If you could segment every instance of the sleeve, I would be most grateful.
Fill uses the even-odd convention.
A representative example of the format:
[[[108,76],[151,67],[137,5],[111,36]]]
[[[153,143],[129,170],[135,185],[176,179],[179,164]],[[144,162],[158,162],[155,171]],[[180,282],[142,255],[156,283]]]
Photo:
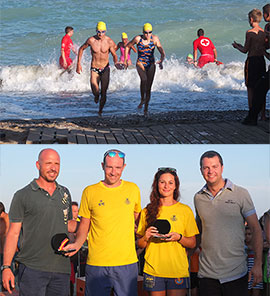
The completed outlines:
[[[146,209],[143,209],[141,212],[139,223],[138,227],[137,232],[138,235],[143,236],[145,234],[146,226]]]
[[[244,46],[244,50],[246,54],[248,52],[250,48],[251,34],[248,32],[246,32],[246,38]]]
[[[13,197],[10,208],[9,213],[9,218],[10,222],[23,222],[24,214],[24,199],[21,192],[16,192]]]
[[[66,187],[67,192],[69,196],[69,209],[68,220],[72,220],[73,219],[72,210],[72,200],[71,195],[68,189]]]
[[[139,187],[136,184],[135,187],[134,193],[135,197],[135,204],[134,211],[138,213],[142,212],[141,211],[141,199]]]
[[[241,205],[241,213],[244,218],[245,218],[251,215],[256,213],[255,207],[252,200],[250,195],[248,191],[246,189],[242,188],[239,189],[243,191],[241,195],[242,196]]]
[[[186,215],[186,219],[185,223],[186,223],[185,227],[185,231],[183,235],[186,237],[191,237],[199,233],[196,222],[194,215],[190,207],[187,206]]]
[[[79,212],[79,216],[90,219],[91,218],[90,203],[90,192],[89,187],[86,187],[83,192],[82,195],[80,206]]]

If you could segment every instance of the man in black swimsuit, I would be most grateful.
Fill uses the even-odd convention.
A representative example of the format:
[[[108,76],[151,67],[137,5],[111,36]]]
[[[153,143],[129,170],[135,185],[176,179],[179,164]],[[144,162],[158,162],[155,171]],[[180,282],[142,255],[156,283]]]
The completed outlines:
[[[85,43],[80,47],[78,54],[77,68],[76,71],[79,75],[82,70],[81,61],[83,52],[86,48],[90,46],[92,58],[90,71],[91,69],[90,82],[92,91],[94,98],[95,103],[99,103],[99,115],[101,115],[104,106],[106,102],[106,97],[107,91],[109,84],[110,75],[109,58],[109,53],[111,53],[113,57],[114,64],[116,64],[118,60],[115,49],[116,49],[116,44],[110,37],[106,36],[106,24],[103,22],[98,22],[96,29],[97,34],[87,39]],[[99,100],[100,91],[99,86],[99,82],[101,85],[101,96]]]

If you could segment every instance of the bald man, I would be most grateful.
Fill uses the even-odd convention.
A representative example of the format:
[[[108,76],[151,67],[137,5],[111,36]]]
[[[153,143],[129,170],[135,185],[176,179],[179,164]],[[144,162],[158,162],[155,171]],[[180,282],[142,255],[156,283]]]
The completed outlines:
[[[8,231],[4,248],[4,255],[3,264],[1,268],[3,285],[10,292],[15,287],[14,276],[10,267],[20,238],[19,252],[15,259],[19,264],[19,283],[20,295],[24,296],[66,296],[69,292],[70,262],[66,257],[55,253],[51,245],[51,240],[54,235],[58,233],[66,233],[74,231],[69,225],[68,221],[72,219],[71,198],[70,194],[67,188],[58,184],[56,180],[58,176],[60,168],[60,156],[54,149],[44,149],[39,154],[36,166],[39,172],[39,177],[23,188],[16,192],[11,203],[9,215],[10,221],[10,227]]]

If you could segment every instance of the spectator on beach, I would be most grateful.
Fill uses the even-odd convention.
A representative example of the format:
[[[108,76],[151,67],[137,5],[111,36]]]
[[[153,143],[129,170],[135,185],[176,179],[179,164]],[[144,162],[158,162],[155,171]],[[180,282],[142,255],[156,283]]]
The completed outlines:
[[[70,256],[71,266],[70,285],[70,292],[69,296],[73,296],[74,294],[74,289],[75,279],[77,271],[78,265],[78,253],[76,253],[76,254],[71,257]],[[79,212],[78,203],[75,201],[73,201],[72,204],[72,219],[77,222],[77,226],[75,232],[73,232],[69,233],[69,239],[70,243],[76,242],[75,241],[76,235],[79,225],[78,210]]]
[[[190,282],[191,296],[198,296],[198,285],[199,287],[198,280],[199,262],[199,255],[201,251],[201,248],[199,247],[196,248],[188,251],[190,255],[189,260],[190,278]]]
[[[119,49],[121,54],[120,56],[119,69],[124,69],[125,55],[125,50],[126,46],[128,43],[129,42],[127,34],[124,31],[122,34],[122,41],[117,44],[116,51]],[[137,51],[135,47],[133,46],[130,48],[129,49],[127,59],[127,66],[133,65],[132,64],[130,56],[131,48],[136,54],[137,52]]]
[[[69,223],[72,218],[70,193],[66,187],[59,185],[56,181],[59,173],[60,165],[60,156],[54,149],[44,149],[39,154],[36,166],[39,172],[39,177],[26,186],[15,193],[9,210],[10,226],[6,239],[4,250],[4,258],[2,268],[2,273],[3,285],[10,292],[15,287],[14,282],[14,276],[10,268],[12,260],[16,251],[19,236],[21,231],[20,242],[20,249],[16,259],[19,264],[19,283],[20,295],[36,296],[38,290],[38,295],[43,296],[47,295],[54,296],[68,295],[69,291],[70,263],[66,257],[55,253],[51,245],[52,238],[55,234],[62,233],[67,234],[74,229],[75,223]]]
[[[138,56],[136,64],[137,71],[141,80],[140,85],[141,101],[137,108],[141,109],[144,104],[144,114],[147,115],[148,111],[149,102],[151,97],[151,89],[153,81],[155,74],[156,68],[154,54],[155,46],[161,54],[160,60],[156,62],[159,65],[160,69],[164,69],[162,64],[165,58],[165,52],[163,48],[157,35],[152,35],[152,26],[149,22],[143,25],[143,34],[135,36],[126,46],[125,51],[125,59],[124,63],[126,69],[128,65],[128,54],[131,48],[137,43]]]
[[[3,203],[1,201],[0,203],[0,260],[1,258],[0,262],[2,266],[3,262],[3,253],[4,245],[6,237],[9,227],[9,217],[7,213],[5,211],[5,207]]]
[[[213,43],[209,38],[204,36],[204,31],[201,27],[197,32],[197,33],[198,38],[197,39],[193,41],[193,49],[194,65],[197,67],[201,68],[206,64],[212,62],[218,62],[217,59],[217,51]],[[198,54],[198,50],[200,51],[201,55],[199,59],[197,61]]]
[[[142,210],[137,233],[141,238],[136,242],[140,248],[146,248],[145,253],[144,276],[144,289],[149,292],[149,295],[164,295],[185,296],[189,287],[189,268],[187,254],[185,248],[194,248],[196,244],[196,240],[195,236],[198,232],[194,216],[190,207],[179,202],[179,189],[180,183],[175,168],[159,168],[155,175],[150,196],[150,203]],[[162,235],[156,226],[155,221],[166,221],[169,226],[167,234]]]
[[[3,203],[1,201],[0,203],[0,266],[4,265],[3,264],[3,252],[6,235],[8,231],[9,227],[9,217],[7,213],[5,211],[5,207]],[[0,273],[1,285],[3,289],[2,281],[2,277]]]
[[[257,217],[253,202],[247,190],[234,184],[228,179],[224,179],[222,175],[223,171],[223,160],[219,153],[215,151],[207,151],[200,157],[200,170],[206,182],[205,186],[198,192],[194,195],[194,201],[197,217],[196,217],[199,230],[201,234],[198,238],[198,245],[201,245],[202,250],[199,259],[199,295],[204,296],[209,295],[232,296],[247,295],[248,291],[248,282],[253,275],[253,283],[256,284],[262,280],[262,232]],[[248,275],[247,272],[246,255],[244,250],[245,228],[244,221],[245,219],[253,234],[251,242],[254,253],[254,265]]]
[[[254,88],[254,90],[252,102],[252,106],[249,111],[248,115],[244,120],[242,123],[248,125],[257,125],[258,114],[262,111],[262,115],[265,114],[266,104],[266,96],[268,91],[270,87],[270,78],[269,76],[270,72],[270,68],[269,66],[267,73],[259,79]],[[269,49],[270,45],[270,4],[266,4],[263,8],[263,15],[264,19],[267,23],[265,26],[264,31],[266,36],[265,41],[265,45],[266,49]],[[265,52],[265,56],[269,61],[270,59],[270,54],[269,52]],[[262,119],[267,119],[263,117],[262,117]]]
[[[246,246],[247,260],[248,271],[249,273],[254,264],[254,253],[252,243],[252,233],[249,227],[247,226],[246,225],[245,234],[245,242]],[[262,294],[263,287],[263,283],[262,281],[258,283],[255,285],[253,285],[253,275],[248,283],[249,296],[261,296]]]
[[[102,167],[104,171],[104,179],[96,184],[86,187],[83,192],[79,212],[81,219],[80,225],[77,234],[75,243],[66,246],[65,249],[74,249],[79,250],[86,238],[89,231],[88,250],[88,256],[86,268],[86,276],[85,295],[109,295],[112,288],[117,296],[137,296],[137,279],[138,271],[137,258],[135,246],[134,223],[138,221],[140,210],[141,212],[140,197],[140,191],[136,184],[120,179],[125,167],[125,154],[117,149],[113,149],[105,152],[103,159]],[[73,255],[73,252],[68,255]]]
[[[243,53],[248,53],[247,59],[246,59],[244,72],[245,74],[245,82],[247,89],[249,110],[251,109],[253,100],[254,90],[256,84],[260,79],[261,77],[265,75],[266,70],[266,66],[264,56],[266,48],[265,44],[265,40],[266,36],[264,31],[259,25],[262,18],[262,12],[258,9],[252,9],[248,14],[249,23],[252,28],[246,32],[246,37],[244,46],[234,41],[232,46],[238,50]],[[262,116],[266,116],[263,113]]]
[[[263,272],[264,292],[264,296],[269,296],[270,290],[270,210],[266,211],[260,220],[264,235],[264,251],[263,264],[264,262],[263,268]]]
[[[111,53],[113,57],[114,64],[117,64],[118,59],[115,51],[116,45],[114,41],[110,37],[106,36],[107,28],[104,22],[101,21],[97,23],[96,30],[96,35],[88,38],[85,42],[80,48],[78,54],[77,67],[76,71],[79,75],[82,71],[81,61],[83,52],[87,47],[90,47],[92,56],[90,72],[90,83],[95,103],[99,103],[99,109],[98,114],[101,115],[106,102],[107,90],[109,85],[110,75],[109,57],[109,53]],[[99,84],[101,84],[101,89],[100,91]],[[101,97],[99,99],[100,93]]]
[[[74,31],[73,27],[69,26],[68,25],[65,29],[65,31],[66,35],[62,38],[61,45],[61,55],[59,59],[59,63],[62,68],[67,69],[69,70],[70,72],[73,61],[70,57],[70,53],[71,49],[74,53],[75,54],[77,54],[73,44],[73,42],[71,38],[73,35]]]

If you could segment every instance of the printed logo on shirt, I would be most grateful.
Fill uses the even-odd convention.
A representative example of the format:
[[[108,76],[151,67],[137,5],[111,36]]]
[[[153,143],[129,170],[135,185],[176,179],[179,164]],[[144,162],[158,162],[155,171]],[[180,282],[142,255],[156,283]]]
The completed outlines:
[[[130,200],[127,198],[126,198],[125,202],[128,206],[130,204]]]
[[[173,221],[177,221],[178,220],[176,216],[177,215],[172,215],[174,216],[171,216],[170,220]]]
[[[103,200],[100,200],[99,204],[97,205],[101,206],[105,206],[105,204]]]
[[[225,202],[225,203],[230,204],[236,204],[236,202],[232,200],[228,200],[226,201]]]
[[[202,39],[200,42],[201,45],[205,47],[207,47],[210,43],[210,41],[206,39]]]

